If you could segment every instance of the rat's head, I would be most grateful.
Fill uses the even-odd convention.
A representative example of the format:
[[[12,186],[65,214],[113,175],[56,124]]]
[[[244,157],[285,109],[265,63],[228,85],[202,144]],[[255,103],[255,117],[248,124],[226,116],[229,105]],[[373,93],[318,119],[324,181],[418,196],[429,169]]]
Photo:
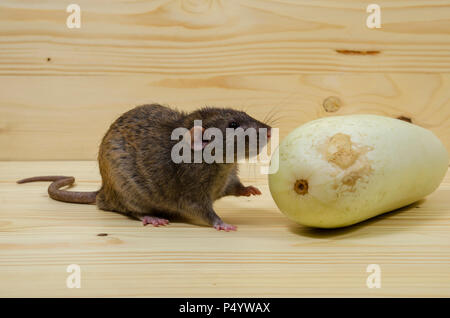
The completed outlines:
[[[234,143],[234,160],[241,159],[244,155],[246,159],[252,155],[256,155],[265,145],[270,137],[271,131],[270,126],[250,116],[245,112],[229,108],[220,108],[206,107],[193,112],[188,115],[189,127],[193,133],[195,129],[194,124],[194,120],[201,120],[202,128],[199,128],[203,135],[202,149],[215,139],[215,135],[210,128],[214,128],[220,130],[223,140],[223,154],[226,155],[226,148],[230,149],[230,145]],[[238,156],[239,143],[243,144],[244,152],[241,156]],[[212,132],[212,137],[210,141],[209,136]],[[267,134],[267,138],[263,137]]]

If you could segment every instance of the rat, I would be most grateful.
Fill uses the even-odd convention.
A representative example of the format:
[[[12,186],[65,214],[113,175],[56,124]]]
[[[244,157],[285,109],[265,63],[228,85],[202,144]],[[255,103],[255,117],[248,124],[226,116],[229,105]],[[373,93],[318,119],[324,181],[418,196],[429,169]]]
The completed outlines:
[[[172,148],[179,141],[170,139],[172,132],[179,127],[185,127],[192,139],[198,126],[194,126],[194,120],[202,120],[201,132],[210,127],[219,128],[225,138],[227,128],[252,128],[258,130],[258,142],[260,128],[267,128],[266,140],[270,138],[270,126],[253,118],[243,111],[227,108],[204,107],[189,113],[176,110],[157,104],[150,104],[135,107],[123,114],[112,123],[102,140],[98,155],[99,168],[102,180],[101,188],[97,191],[81,192],[61,190],[61,187],[72,185],[76,179],[68,176],[44,176],[28,178],[16,181],[22,183],[38,181],[52,181],[48,189],[49,196],[55,200],[72,203],[96,204],[99,209],[116,212],[141,220],[144,225],[151,224],[155,226],[167,225],[172,217],[179,216],[199,218],[218,230],[231,231],[236,230],[236,226],[225,223],[213,209],[213,202],[224,196],[240,196],[261,195],[260,190],[253,186],[244,186],[238,176],[238,165],[236,161],[228,162],[175,163],[171,157]],[[245,144],[245,157],[249,157],[248,138]],[[209,142],[202,137],[201,150]],[[190,151],[195,151],[192,142]]]

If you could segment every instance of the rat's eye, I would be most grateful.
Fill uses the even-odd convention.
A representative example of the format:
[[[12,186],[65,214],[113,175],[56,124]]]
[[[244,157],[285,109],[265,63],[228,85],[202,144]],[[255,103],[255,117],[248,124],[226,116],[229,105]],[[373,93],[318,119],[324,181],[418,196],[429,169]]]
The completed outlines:
[[[233,121],[229,123],[229,128],[231,128],[235,129],[239,127],[240,126],[239,123],[238,123],[234,121]]]

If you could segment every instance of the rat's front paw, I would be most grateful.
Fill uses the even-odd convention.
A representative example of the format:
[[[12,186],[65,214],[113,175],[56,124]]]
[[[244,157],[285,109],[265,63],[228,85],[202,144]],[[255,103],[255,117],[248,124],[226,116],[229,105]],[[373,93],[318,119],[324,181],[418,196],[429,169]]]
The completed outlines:
[[[214,226],[215,229],[219,231],[222,230],[227,231],[225,232],[232,231],[236,231],[237,229],[237,227],[233,225],[227,224],[223,222],[222,222],[215,225]]]
[[[243,187],[238,190],[236,195],[239,196],[246,196],[257,195],[261,195],[261,191],[257,188],[253,186],[246,186],[248,187]]]

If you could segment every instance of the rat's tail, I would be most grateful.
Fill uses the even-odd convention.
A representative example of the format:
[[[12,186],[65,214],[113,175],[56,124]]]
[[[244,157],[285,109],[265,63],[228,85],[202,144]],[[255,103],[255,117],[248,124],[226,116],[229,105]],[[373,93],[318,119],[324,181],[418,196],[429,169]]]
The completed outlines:
[[[16,182],[20,184],[24,183],[40,181],[53,181],[50,185],[48,189],[49,196],[53,199],[64,202],[73,203],[91,204],[96,202],[96,196],[99,191],[85,192],[78,192],[72,191],[60,190],[61,187],[71,185],[73,184],[75,180],[74,177],[64,176],[40,176],[23,179]]]

